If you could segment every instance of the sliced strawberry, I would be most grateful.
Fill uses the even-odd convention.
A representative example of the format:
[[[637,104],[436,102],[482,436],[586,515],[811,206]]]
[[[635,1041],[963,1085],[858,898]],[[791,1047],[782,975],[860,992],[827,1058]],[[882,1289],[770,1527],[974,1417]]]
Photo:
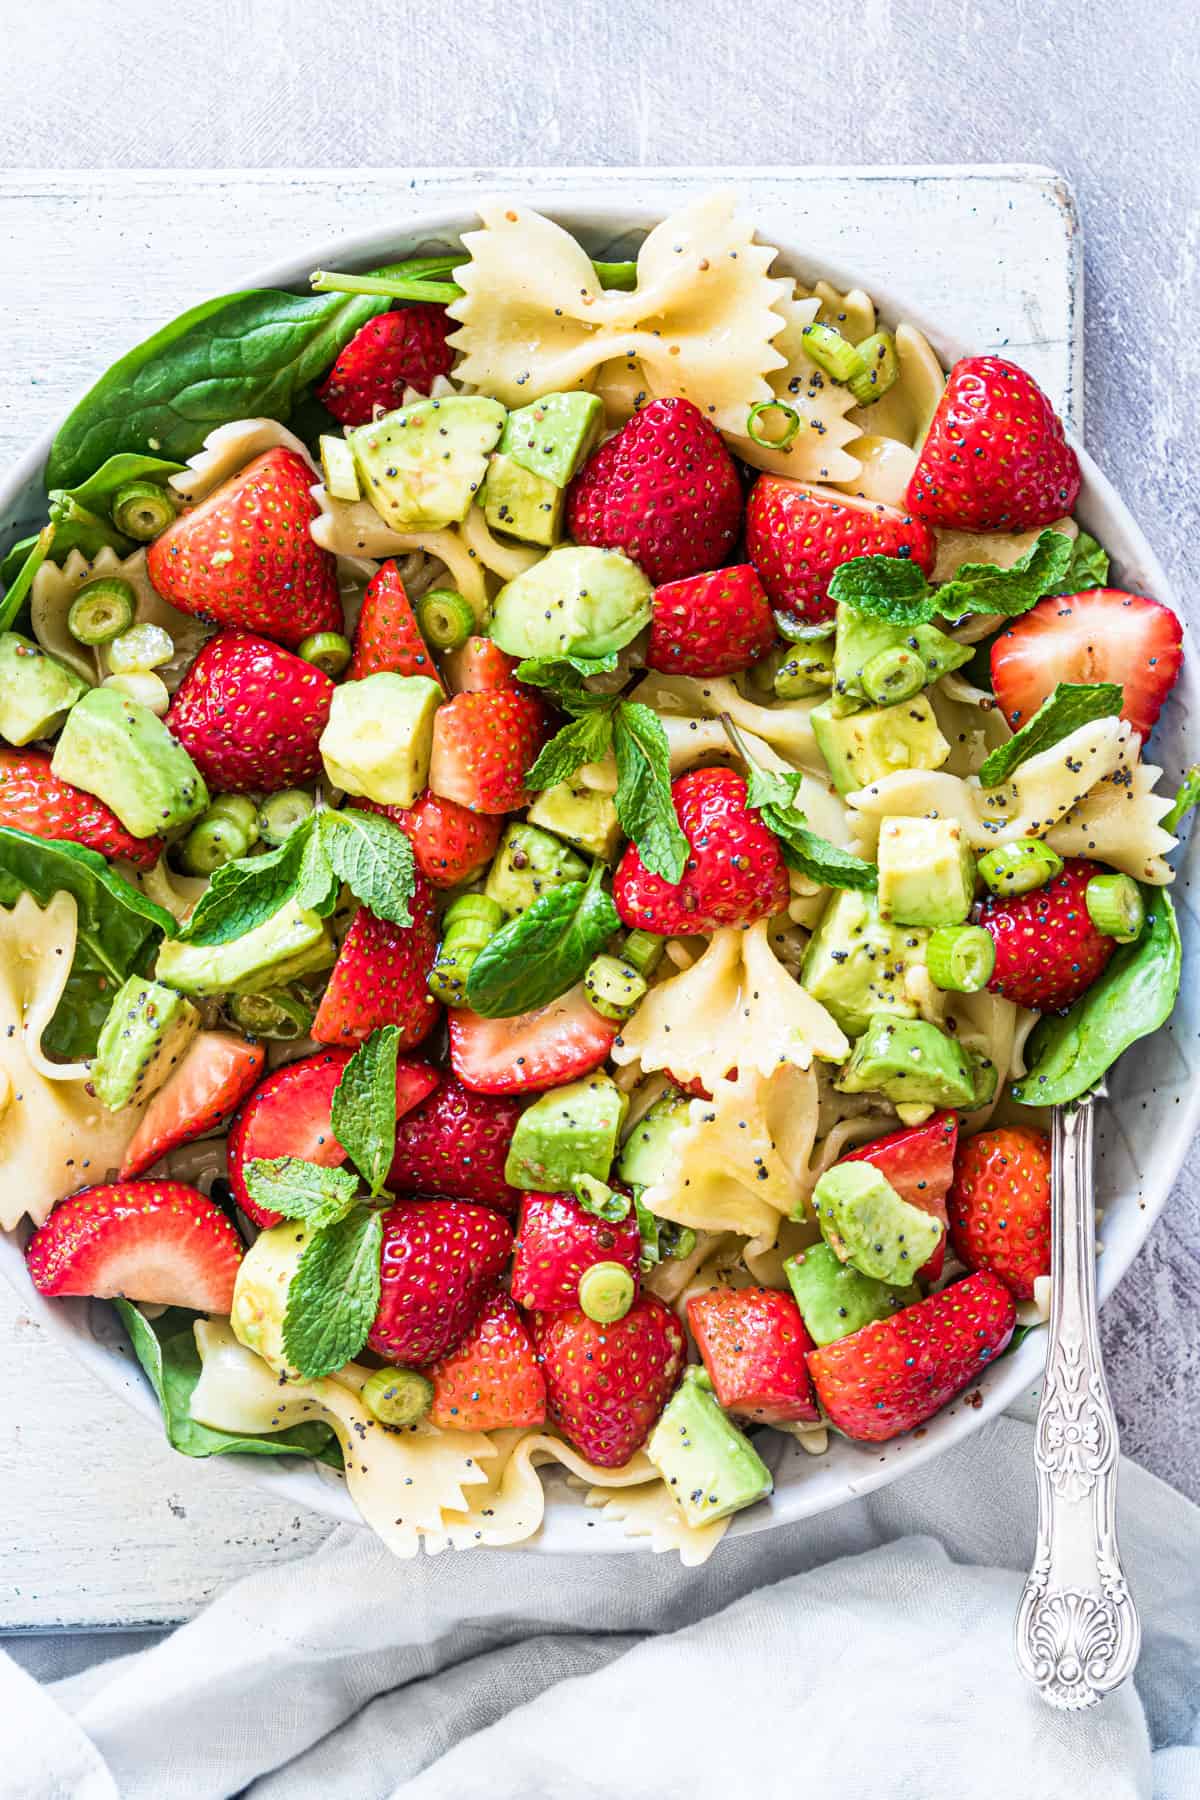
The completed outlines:
[[[927,575],[932,573],[936,556],[934,535],[922,521],[887,505],[766,473],[758,477],[746,507],[746,551],[773,604],[800,621],[815,621],[834,616],[835,605],[828,593],[829,580],[840,565],[858,556],[877,555],[912,559]]]
[[[45,1295],[119,1296],[155,1305],[184,1307],[195,1311],[228,1314],[232,1304],[235,1279],[244,1251],[238,1234],[220,1209],[195,1188],[174,1181],[134,1181],[86,1187],[60,1204],[30,1238],[25,1252],[31,1281]]]
[[[168,728],[190,754],[213,793],[267,792],[311,782],[323,772],[319,740],[328,719],[335,686],[326,674],[264,638],[226,630],[203,647],[177,691],[165,721]]]
[[[353,806],[388,816],[410,838],[417,868],[433,886],[446,889],[467,881],[492,860],[499,842],[503,822],[495,815],[479,814],[426,790],[412,808],[382,805],[356,796]]]
[[[362,1042],[376,1029],[390,1024],[399,1027],[401,1051],[415,1046],[425,1039],[440,1017],[440,1008],[425,986],[438,948],[432,890],[419,874],[410,904],[412,923],[404,928],[374,916],[366,907],[359,907],[341,947],[310,1033],[318,1043]]]
[[[788,1294],[763,1288],[714,1288],[691,1296],[687,1303],[688,1322],[721,1407],[740,1418],[768,1424],[819,1419],[805,1358],[814,1347],[795,1301]]]
[[[346,680],[359,680],[376,673],[391,672],[406,676],[422,675],[440,682],[440,676],[419,629],[395,560],[383,562],[366,588],[355,632],[352,658],[345,674]]]
[[[997,701],[1014,730],[1027,723],[1059,682],[1082,683],[1112,682],[1124,687],[1122,714],[1144,738],[1150,733],[1182,666],[1182,625],[1173,611],[1155,600],[1109,588],[1099,588],[1068,596],[1048,596],[1001,632],[990,649],[992,682]]]
[[[315,389],[316,397],[343,425],[354,426],[371,420],[378,406],[389,411],[402,405],[407,387],[428,396],[436,379],[449,373],[455,357],[446,340],[456,326],[440,304],[417,303],[378,315],[361,328],[341,352],[325,380]]]
[[[508,656],[488,637],[472,636],[458,649],[445,655],[442,660],[445,676],[454,693],[491,691],[512,686],[518,659]]]
[[[511,1255],[512,1229],[494,1210],[454,1200],[403,1201],[384,1212],[380,1304],[368,1340],[369,1347],[390,1362],[405,1368],[434,1363],[458,1346],[473,1326]]]
[[[512,688],[459,694],[435,712],[429,782],[431,791],[472,811],[487,814],[497,814],[528,807],[532,798],[523,781],[548,735],[548,711],[541,701],[523,690]]]
[[[1021,1300],[1032,1299],[1035,1279],[1050,1274],[1051,1240],[1051,1141],[1045,1132],[1026,1127],[1008,1127],[984,1131],[962,1144],[950,1198],[950,1230],[955,1251],[967,1268],[990,1270]]]
[[[214,1132],[254,1086],[265,1067],[266,1048],[229,1031],[202,1031],[194,1038],[179,1066],[153,1097],[127,1149],[120,1173],[122,1181],[138,1176],[174,1148]]]
[[[623,1222],[608,1222],[586,1211],[571,1195],[559,1193],[528,1193],[522,1202],[510,1284],[514,1299],[527,1310],[547,1313],[579,1306],[578,1285],[584,1272],[598,1262],[620,1262],[636,1279],[642,1243],[633,1208]]]
[[[648,667],[670,673],[717,678],[746,668],[766,654],[777,641],[772,612],[758,575],[748,563],[695,576],[658,587],[654,592],[651,632],[646,658]]]
[[[1104,872],[1100,865],[1083,858],[1069,858],[1060,872],[1042,887],[1021,895],[986,897],[977,910],[978,923],[991,935],[996,951],[996,960],[987,989],[1017,1003],[1046,1013],[1069,1007],[1100,976],[1116,949],[1116,940],[1097,931],[1086,906],[1086,889],[1093,875]]]
[[[594,1322],[580,1308],[534,1318],[534,1340],[543,1362],[551,1418],[586,1458],[603,1468],[623,1466],[645,1441],[678,1382],[685,1360],[685,1335],[673,1312],[654,1296],[643,1294],[619,1322],[605,1325]]]
[[[540,1425],[546,1416],[546,1383],[522,1318],[508,1295],[498,1290],[485,1304],[472,1329],[454,1350],[427,1370],[435,1391],[429,1416],[432,1423],[446,1430],[484,1431]]]
[[[0,826],[22,831],[43,839],[64,840],[80,844],[109,858],[124,857],[141,869],[152,867],[162,853],[163,841],[159,837],[140,839],[131,835],[104,803],[51,773],[51,757],[42,751],[0,749]]]
[[[525,1093],[563,1085],[588,1073],[605,1061],[619,1027],[603,1018],[588,1005],[581,983],[560,998],[533,1012],[508,1018],[484,1018],[464,1008],[449,1011],[450,1055],[453,1071],[467,1087],[483,1093]]]
[[[421,1192],[474,1201],[510,1214],[516,1211],[522,1195],[505,1180],[505,1161],[521,1109],[519,1101],[505,1096],[479,1094],[466,1087],[453,1075],[446,1075],[422,1104],[407,1113],[398,1126],[395,1152],[387,1186],[399,1193]]]
[[[747,805],[745,778],[731,769],[714,767],[691,771],[673,782],[671,792],[678,820],[690,849],[681,882],[671,883],[646,868],[636,844],[627,846],[613,881],[613,899],[624,924],[663,935],[707,933],[726,926],[745,925],[785,908],[789,893],[787,872],[777,839]]]

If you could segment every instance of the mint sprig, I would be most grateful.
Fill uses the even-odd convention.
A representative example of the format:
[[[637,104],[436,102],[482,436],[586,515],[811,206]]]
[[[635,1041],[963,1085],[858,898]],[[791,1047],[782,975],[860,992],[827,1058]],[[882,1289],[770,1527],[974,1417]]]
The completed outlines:
[[[396,1026],[388,1026],[372,1033],[346,1066],[333,1096],[331,1119],[334,1134],[361,1173],[374,1199],[382,1192],[395,1152],[396,1124],[396,1075],[400,1033]]]
[[[1031,757],[1048,749],[1084,725],[1099,719],[1119,715],[1123,702],[1123,689],[1120,684],[1110,683],[1085,684],[1059,683],[1030,720],[1007,742],[990,752],[978,772],[982,787],[994,788],[1009,778],[1016,769]]]
[[[778,840],[786,866],[826,886],[868,892],[875,891],[878,885],[878,866],[857,857],[811,830],[797,802],[803,779],[799,772],[766,770],[753,759],[743,737],[727,713],[722,715],[722,725],[746,767],[747,805],[758,811],[761,820]]]
[[[1052,591],[1057,594],[1071,595],[1107,585],[1111,559],[1097,540],[1081,529],[1072,543],[1070,562],[1061,585]]]
[[[863,613],[906,628],[927,624],[939,615],[955,623],[970,614],[1016,617],[1030,610],[1044,595],[1065,590],[1060,586],[1072,565],[1075,543],[1063,533],[1048,529],[1041,532],[1027,553],[1006,570],[987,563],[962,563],[951,580],[933,587],[918,566],[908,559],[880,556],[855,557],[835,570],[828,587],[830,597]]]
[[[345,1217],[315,1232],[304,1248],[289,1289],[283,1325],[283,1347],[288,1358],[308,1379],[318,1379],[347,1364],[363,1347],[378,1309],[381,1285],[382,1214],[360,1205]]]
[[[317,1229],[336,1223],[348,1214],[357,1202],[360,1184],[356,1172],[340,1168],[324,1168],[300,1158],[282,1156],[269,1159],[252,1159],[245,1167],[244,1178],[250,1198],[262,1207]]]
[[[612,899],[601,884],[605,865],[596,862],[586,882],[569,882],[544,893],[486,943],[470,969],[467,985],[468,1006],[485,1018],[514,1017],[550,1003],[580,981],[594,955],[620,927],[620,919]]]

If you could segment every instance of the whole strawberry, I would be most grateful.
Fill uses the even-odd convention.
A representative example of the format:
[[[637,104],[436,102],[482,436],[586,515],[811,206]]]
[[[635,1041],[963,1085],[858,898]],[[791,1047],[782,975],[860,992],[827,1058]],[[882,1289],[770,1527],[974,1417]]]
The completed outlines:
[[[352,426],[370,421],[377,407],[390,411],[402,404],[406,387],[428,396],[437,377],[449,374],[454,356],[445,339],[455,327],[440,304],[419,303],[378,315],[361,328],[342,351],[325,380],[315,390],[316,396],[343,425]]]
[[[1072,511],[1082,480],[1077,455],[1066,443],[1062,424],[1039,385],[1020,366],[991,355],[963,359],[953,366],[908,487],[905,501],[913,513],[931,524],[969,531],[1016,531],[1046,526]]]
[[[719,565],[727,558],[737,538],[742,516],[742,493],[737,468],[720,435],[694,404],[678,397],[650,401],[590,457],[569,488],[567,507],[569,536],[577,543],[621,550],[639,565],[653,584],[668,583]]]
[[[369,1347],[389,1362],[402,1367],[422,1366],[436,1361],[458,1346],[472,1328],[510,1257],[512,1229],[495,1211],[454,1200],[429,1200],[397,1203],[383,1214],[380,1303],[368,1339]]]
[[[1035,1278],[1050,1274],[1051,1228],[1050,1218],[1051,1162],[1050,1140],[1045,1132],[1024,1126],[990,1129],[964,1141],[958,1153],[949,1202],[950,1236],[955,1251],[967,1268],[988,1270],[1001,1279],[1017,1299],[1032,1299]]]
[[[33,749],[0,750],[0,827],[13,828],[44,839],[64,840],[80,844],[109,858],[124,857],[140,868],[151,868],[162,853],[162,839],[133,837],[104,803],[52,774],[50,755]]]
[[[474,1201],[511,1214],[521,1202],[520,1192],[509,1185],[504,1174],[505,1161],[522,1106],[509,1096],[477,1094],[463,1085],[454,1075],[444,1076],[435,1092],[398,1123],[395,1152],[387,1186],[396,1192],[423,1192]]]
[[[796,620],[814,622],[833,617],[835,604],[828,594],[829,580],[840,565],[859,556],[875,555],[910,559],[928,575],[932,573],[937,552],[933,536],[924,522],[892,507],[764,473],[752,488],[746,511],[746,544],[748,556],[773,604]]]
[[[610,1222],[586,1211],[572,1195],[560,1193],[528,1193],[522,1200],[510,1286],[515,1301],[528,1310],[546,1313],[577,1307],[579,1280],[586,1270],[599,1262],[621,1262],[636,1279],[641,1251],[640,1231],[632,1208],[624,1221]]]
[[[221,1210],[198,1190],[181,1182],[148,1180],[104,1184],[83,1189],[60,1204],[30,1238],[25,1253],[32,1284],[44,1295],[120,1296],[150,1304],[184,1307],[195,1311],[228,1314],[243,1250],[241,1239]]]
[[[359,680],[378,672],[392,672],[407,676],[422,675],[436,680],[440,678],[419,628],[396,563],[390,560],[381,564],[367,585],[355,631],[352,658],[345,672],[345,680]]]
[[[259,455],[192,510],[181,515],[147,548],[147,568],[155,589],[181,610],[217,624],[261,633],[294,649],[310,634],[343,631],[343,614],[338,592],[335,558],[312,541],[310,526],[320,512],[309,491],[317,478],[307,461],[293,450],[277,447]]]
[[[343,942],[310,1032],[315,1042],[341,1045],[361,1043],[375,1030],[391,1024],[399,1028],[399,1047],[402,1051],[422,1042],[439,1019],[441,1008],[425,987],[436,954],[437,940],[433,895],[427,883],[417,874],[410,908],[413,922],[403,927],[376,916],[360,905]]]
[[[204,645],[178,690],[165,719],[168,728],[190,754],[213,793],[267,792],[311,782],[323,772],[318,740],[328,720],[334,685],[327,675],[267,639],[238,631],[225,631]]]
[[[988,989],[1020,1005],[1046,1013],[1068,1008],[1100,976],[1116,948],[1116,940],[1097,931],[1084,900],[1089,879],[1105,870],[1088,859],[1070,858],[1056,876],[1044,886],[1021,895],[987,897],[978,909],[978,923],[992,936],[997,956]]]
[[[511,1299],[502,1291],[495,1292],[485,1304],[470,1332],[455,1349],[427,1370],[434,1389],[429,1421],[445,1430],[485,1431],[542,1424],[546,1411],[546,1383],[525,1325]]]
[[[453,700],[440,706],[435,715],[429,778],[430,791],[476,813],[498,814],[527,807],[533,798],[525,786],[525,774],[536,759],[548,732],[548,712],[540,699],[513,688],[459,693]]]
[[[685,1358],[685,1335],[673,1312],[654,1296],[642,1295],[618,1323],[605,1325],[594,1322],[580,1308],[535,1318],[534,1341],[543,1362],[551,1418],[587,1459],[602,1467],[620,1467],[642,1446],[679,1380]]]
[[[407,835],[411,843],[417,868],[433,886],[440,888],[454,887],[470,879],[491,861],[499,841],[502,821],[496,816],[474,812],[427,790],[411,808],[383,805],[355,796],[353,806],[387,816]]]
[[[718,677],[747,668],[773,646],[777,637],[771,610],[757,574],[747,563],[690,577],[658,587],[654,592],[651,631],[646,661],[649,667],[669,673]]]
[[[787,904],[789,889],[787,872],[777,842],[757,813],[747,808],[745,779],[728,768],[710,768],[688,772],[673,784],[671,793],[679,823],[690,847],[682,880],[675,885],[646,869],[636,845],[628,845],[613,880],[613,898],[624,924],[663,935],[707,933],[725,926],[744,925],[781,910]]]

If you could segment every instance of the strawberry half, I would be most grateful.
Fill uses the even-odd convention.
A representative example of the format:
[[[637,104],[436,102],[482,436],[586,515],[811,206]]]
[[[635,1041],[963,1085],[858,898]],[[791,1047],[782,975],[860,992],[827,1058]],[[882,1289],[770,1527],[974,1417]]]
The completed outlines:
[[[294,451],[278,446],[255,458],[193,509],[180,515],[147,549],[147,569],[156,590],[182,611],[223,626],[254,631],[294,649],[310,634],[343,631],[343,614],[337,586],[335,557],[313,541],[310,528],[320,510],[309,491],[317,478],[310,464]]]
[[[602,1468],[622,1466],[645,1441],[678,1382],[685,1359],[684,1332],[673,1312],[653,1295],[642,1295],[616,1324],[599,1325],[578,1309],[535,1318],[534,1340],[543,1361],[550,1417],[585,1457]]]
[[[213,793],[267,792],[311,782],[323,773],[319,739],[328,720],[334,685],[327,675],[267,639],[242,632],[222,632],[201,649],[176,694],[165,720],[167,727],[190,754]]]
[[[202,1031],[194,1038],[178,1067],[153,1097],[127,1149],[120,1171],[122,1181],[138,1176],[174,1148],[214,1132],[254,1086],[265,1066],[266,1048],[229,1031]]]
[[[489,1295],[507,1265],[512,1247],[512,1229],[495,1211],[454,1200],[402,1202],[383,1213],[380,1304],[368,1338],[369,1347],[390,1362],[403,1367],[421,1366],[437,1361],[456,1347],[473,1327]]]
[[[988,1270],[1002,1281],[1018,1299],[1032,1299],[1035,1279],[1050,1274],[1051,1244],[1051,1141],[1046,1133],[1025,1126],[986,1130],[962,1144],[950,1197],[950,1232],[955,1251],[967,1268]]]
[[[1023,1006],[1046,1013],[1068,1008],[1103,972],[1116,948],[1116,940],[1097,931],[1084,900],[1089,879],[1105,870],[1088,859],[1070,858],[1056,877],[1040,888],[1018,896],[987,896],[978,907],[977,922],[993,937],[997,959],[987,989]]]
[[[688,1322],[721,1407],[739,1418],[770,1424],[820,1419],[805,1358],[814,1347],[794,1299],[789,1294],[762,1288],[716,1288],[690,1296],[687,1305]]]
[[[641,1235],[633,1209],[623,1222],[608,1222],[586,1211],[571,1195],[559,1193],[528,1193],[522,1201],[510,1285],[514,1299],[526,1310],[548,1313],[579,1306],[578,1289],[581,1276],[597,1262],[618,1262],[628,1269],[636,1281],[641,1250]]]
[[[1182,625],[1172,609],[1149,598],[1104,587],[1069,596],[1048,596],[999,634],[991,648],[991,673],[994,692],[1006,719],[1014,730],[1027,723],[1059,682],[1083,683],[1112,682],[1124,687],[1121,715],[1145,738],[1150,733],[1182,666]]]
[[[1018,531],[1049,525],[1072,511],[1082,480],[1076,453],[1066,443],[1062,424],[1040,386],[1019,366],[993,355],[962,359],[952,368],[905,495],[908,507],[918,517],[934,525],[976,532]]]
[[[765,473],[758,478],[748,500],[746,514],[746,551],[773,604],[796,620],[811,622],[833,617],[836,605],[828,593],[829,580],[840,565],[858,556],[877,555],[910,559],[929,576],[935,567],[936,547],[933,534],[921,520],[887,505]]]
[[[652,400],[591,455],[567,492],[568,533],[576,543],[620,550],[638,564],[653,584],[667,583],[723,564],[737,539],[742,513],[742,491],[736,465],[719,433],[694,404],[678,397]]]
[[[420,675],[440,681],[439,674],[420,631],[396,563],[391,560],[383,563],[369,581],[355,630],[352,660],[345,671],[345,680],[358,680],[379,672],[394,672],[405,676]]]
[[[355,796],[353,806],[387,816],[404,831],[412,844],[416,867],[435,888],[450,888],[468,880],[493,859],[503,824],[498,816],[476,813],[427,790],[411,808],[384,805]]]
[[[412,923],[405,928],[381,919],[360,905],[343,942],[311,1030],[312,1039],[320,1043],[361,1043],[377,1028],[394,1024],[400,1031],[399,1047],[402,1051],[422,1042],[437,1022],[441,1008],[425,987],[436,954],[437,936],[432,890],[419,874],[410,904]]]
[[[659,587],[654,591],[651,632],[646,659],[650,668],[670,673],[717,677],[747,668],[770,650],[777,639],[771,610],[758,575],[748,563],[689,577]]]
[[[543,1423],[546,1413],[546,1384],[529,1336],[513,1301],[502,1291],[497,1291],[485,1304],[470,1332],[454,1350],[426,1371],[435,1391],[429,1415],[431,1423],[447,1430],[486,1431],[510,1427],[530,1427]]]
[[[498,814],[525,808],[533,800],[523,781],[548,735],[548,711],[541,701],[525,691],[513,688],[461,693],[435,712],[428,785],[432,792],[477,813]]]
[[[184,1307],[198,1312],[230,1313],[235,1280],[244,1251],[236,1230],[218,1207],[193,1187],[175,1181],[133,1181],[88,1187],[61,1203],[30,1238],[25,1254],[32,1283],[45,1296],[82,1295],[109,1298],[120,1296],[150,1304]]]
[[[678,820],[690,849],[681,881],[675,885],[647,869],[635,844],[627,846],[613,881],[613,899],[624,924],[663,935],[707,933],[726,926],[746,925],[785,908],[790,891],[787,872],[777,840],[747,803],[744,777],[729,768],[692,770],[673,783],[671,791]]]
[[[473,1201],[513,1214],[521,1202],[520,1191],[510,1186],[504,1176],[505,1161],[521,1109],[516,1099],[473,1092],[452,1075],[443,1077],[435,1091],[404,1117],[397,1128],[395,1153],[387,1185],[396,1192],[422,1192]]]
[[[363,326],[343,349],[325,380],[315,390],[316,397],[343,425],[352,426],[370,421],[377,406],[390,411],[402,404],[406,387],[428,396],[437,377],[449,374],[455,355],[445,340],[455,326],[440,304],[418,303],[379,315]]]
[[[532,1012],[507,1018],[485,1018],[461,1007],[448,1013],[451,1066],[464,1085],[478,1092],[504,1094],[533,1092],[565,1084],[596,1069],[607,1058],[618,1029],[616,1023],[603,1018],[588,1005],[581,982],[555,1001]]]
[[[508,656],[488,637],[472,636],[458,649],[445,655],[442,664],[448,684],[455,693],[491,691],[513,686],[518,659]]]
[[[162,838],[134,838],[104,803],[52,774],[50,756],[42,751],[0,749],[0,826],[19,830],[44,839],[64,840],[80,844],[108,858],[125,857],[139,868],[151,868],[163,851]]]

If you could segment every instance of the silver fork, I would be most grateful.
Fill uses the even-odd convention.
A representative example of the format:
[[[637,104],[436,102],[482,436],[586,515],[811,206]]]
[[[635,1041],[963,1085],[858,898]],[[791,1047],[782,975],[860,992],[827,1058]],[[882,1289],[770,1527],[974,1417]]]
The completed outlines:
[[[1097,1321],[1092,1103],[1104,1088],[1054,1110],[1052,1136],[1052,1285],[1048,1351],[1035,1440],[1038,1515],[1035,1557],[1016,1617],[1016,1654],[1020,1668],[1050,1705],[1071,1711],[1089,1707],[1131,1675],[1140,1650],[1140,1623],[1121,1565],[1115,1530],[1115,1498],[1119,1449],[1117,1428],[1103,1368]]]

